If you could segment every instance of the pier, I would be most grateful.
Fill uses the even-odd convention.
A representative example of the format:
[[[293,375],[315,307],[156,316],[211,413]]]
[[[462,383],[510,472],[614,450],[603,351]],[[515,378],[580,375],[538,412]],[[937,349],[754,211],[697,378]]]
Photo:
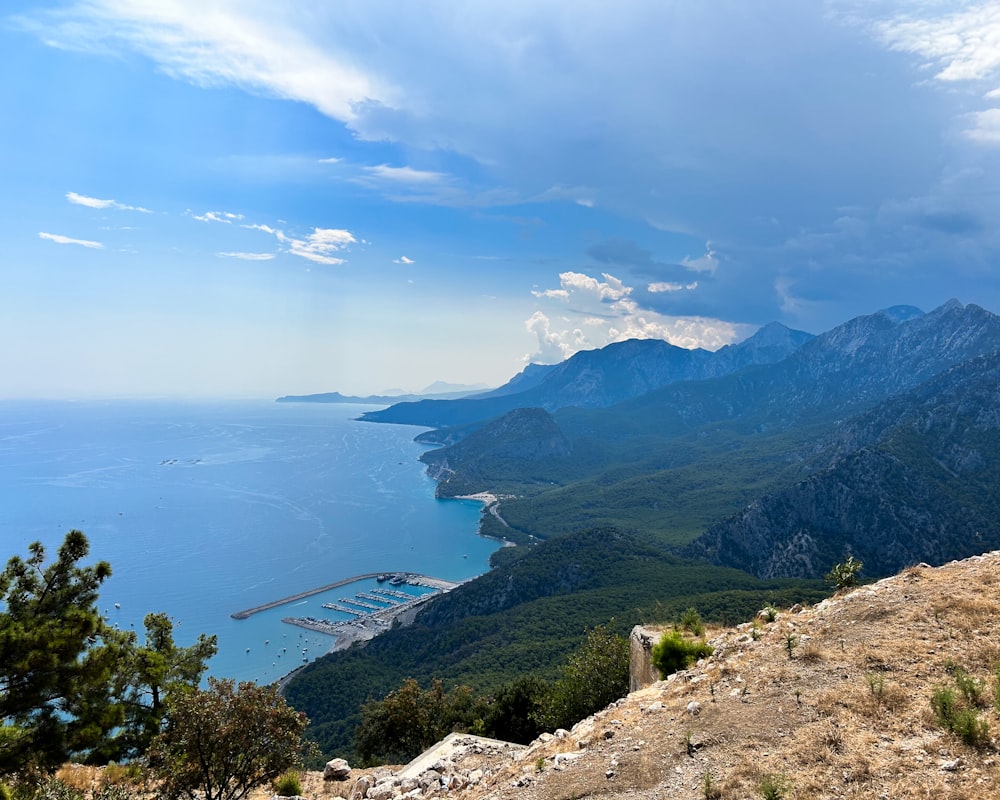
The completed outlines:
[[[381,582],[387,581],[393,585],[407,584],[435,589],[439,591],[447,591],[459,585],[458,583],[415,573],[403,572],[382,572],[380,573],[368,573],[354,576],[313,589],[305,591],[231,614],[233,619],[246,619],[258,613],[265,611],[362,580],[375,579]],[[404,606],[396,606],[386,610],[400,609]],[[373,590],[377,592],[395,590]],[[400,591],[396,596],[400,594],[409,597]]]

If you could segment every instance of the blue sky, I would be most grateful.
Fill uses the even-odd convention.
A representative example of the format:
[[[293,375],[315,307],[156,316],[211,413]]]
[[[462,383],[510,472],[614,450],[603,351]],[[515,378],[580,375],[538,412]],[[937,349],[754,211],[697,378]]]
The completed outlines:
[[[431,2],[218,0],[73,0],[31,3],[7,0],[0,22],[0,235],[4,244],[0,273],[0,397],[262,396],[335,390],[358,393],[419,389],[436,380],[498,385],[532,361],[548,362],[635,335],[712,348],[743,338],[771,319],[817,333],[853,316],[903,302],[930,309],[954,297],[1000,312],[1000,4],[954,0],[698,0]]]

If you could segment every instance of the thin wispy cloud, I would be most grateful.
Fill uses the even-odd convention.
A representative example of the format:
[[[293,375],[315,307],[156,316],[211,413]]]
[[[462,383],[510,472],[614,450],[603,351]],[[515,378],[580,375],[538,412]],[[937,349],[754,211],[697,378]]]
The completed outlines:
[[[373,178],[394,183],[413,184],[430,184],[439,183],[448,178],[445,174],[440,172],[416,169],[408,166],[396,167],[384,164],[380,165],[363,167],[364,173]]]
[[[206,222],[215,222],[231,224],[235,221],[241,220],[245,217],[241,214],[226,212],[209,211],[199,215],[191,214],[195,220]]]
[[[104,244],[100,242],[75,238],[62,235],[45,232],[39,232],[39,238],[63,245],[75,245],[84,247],[90,249],[104,249]]]
[[[229,258],[248,261],[265,261],[274,259],[275,255],[272,253],[235,252],[219,252],[217,255],[224,258]]]
[[[70,203],[96,209],[109,209],[140,212],[141,213],[153,213],[149,209],[139,206],[134,206],[121,203],[111,199],[100,199],[79,194],[75,192],[67,192],[65,196]]]
[[[411,259],[404,255],[399,258],[393,260],[393,263],[405,265],[410,265],[415,263],[415,260]]]
[[[345,58],[316,41],[295,4],[245,3],[205,3],[192,0],[167,0],[150,4],[141,0],[87,0],[63,8],[22,15],[17,19],[22,27],[34,30],[53,46],[105,55],[131,49],[153,60],[166,73],[201,86],[233,85],[279,97],[310,103],[327,116],[346,122],[354,119],[356,105],[370,98],[391,99],[394,92]]]

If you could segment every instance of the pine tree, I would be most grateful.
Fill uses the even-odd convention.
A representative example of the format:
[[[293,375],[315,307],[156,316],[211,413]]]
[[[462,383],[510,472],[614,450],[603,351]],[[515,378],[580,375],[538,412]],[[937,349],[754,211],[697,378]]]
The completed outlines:
[[[86,751],[98,745],[108,732],[123,722],[122,708],[111,699],[115,671],[125,643],[121,635],[107,627],[96,606],[99,586],[111,575],[110,565],[103,561],[91,566],[78,566],[90,549],[84,533],[74,529],[67,534],[54,562],[46,565],[43,544],[31,543],[27,560],[15,555],[0,575],[0,673],[0,775],[29,770],[47,771],[56,767],[71,754]]]

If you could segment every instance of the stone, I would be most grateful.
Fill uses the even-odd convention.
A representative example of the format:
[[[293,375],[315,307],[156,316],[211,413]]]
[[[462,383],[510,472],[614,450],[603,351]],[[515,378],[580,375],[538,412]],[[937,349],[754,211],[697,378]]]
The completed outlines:
[[[355,783],[350,796],[349,800],[365,800],[368,791],[372,785],[371,779],[366,775],[362,775]]]
[[[326,763],[323,774],[323,781],[344,781],[349,777],[351,770],[349,763],[344,759],[340,758],[336,758]]]
[[[686,709],[687,714],[691,716],[697,716],[701,711],[701,704],[697,701],[693,700],[687,704]]]
[[[391,800],[396,794],[396,790],[394,786],[391,782],[384,782],[370,788],[367,793],[368,800]]]

